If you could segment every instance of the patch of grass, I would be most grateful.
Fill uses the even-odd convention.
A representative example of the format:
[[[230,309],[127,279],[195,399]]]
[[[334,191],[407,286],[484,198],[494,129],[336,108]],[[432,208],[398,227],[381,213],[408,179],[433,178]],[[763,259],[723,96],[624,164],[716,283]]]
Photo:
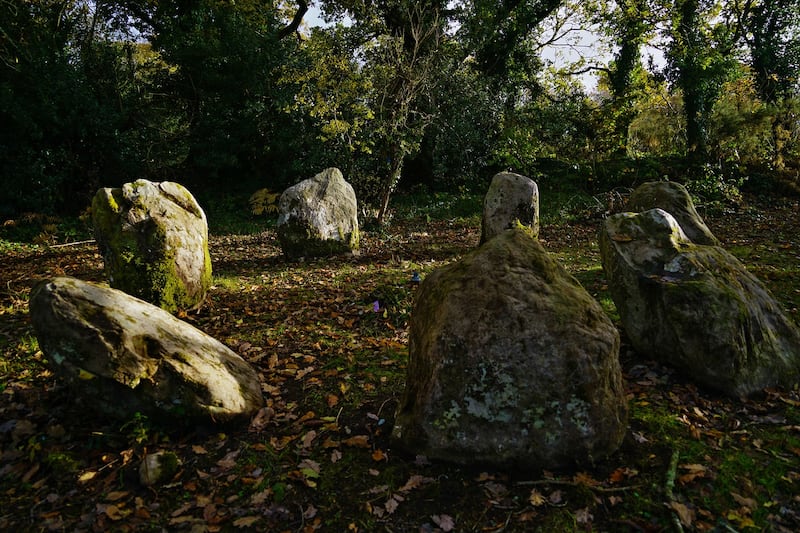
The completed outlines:
[[[480,223],[485,193],[477,194],[464,191],[457,194],[439,192],[435,193],[420,192],[415,194],[395,195],[392,204],[395,218],[403,220],[424,220],[428,222],[432,221],[451,220],[467,221]]]
[[[232,292],[240,289],[241,285],[241,281],[239,277],[231,275],[214,275],[212,283],[213,288],[229,292]]]

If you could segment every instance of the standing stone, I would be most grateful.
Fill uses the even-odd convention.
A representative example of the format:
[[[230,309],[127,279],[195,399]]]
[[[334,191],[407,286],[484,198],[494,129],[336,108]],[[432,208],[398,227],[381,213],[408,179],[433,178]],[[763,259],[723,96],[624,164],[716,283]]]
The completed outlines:
[[[701,384],[731,396],[745,396],[769,386],[795,384],[800,376],[800,333],[763,284],[734,257],[719,247],[693,244],[673,217],[660,208],[637,214],[625,213],[606,218],[601,235],[601,254],[611,293],[626,333],[636,351],[643,356],[658,359],[677,368]]]
[[[695,244],[719,245],[719,241],[710,230],[697,212],[689,193],[683,185],[674,182],[663,181],[645,183],[634,190],[628,201],[627,210],[633,212],[642,212],[659,208],[672,215],[678,222],[686,236]]]
[[[627,407],[618,358],[619,334],[598,303],[548,254],[526,228],[517,228],[504,232],[455,263],[434,271],[420,285],[410,324],[409,359],[406,387],[397,413],[393,436],[400,446],[415,453],[463,464],[484,464],[537,469],[592,462],[616,451],[626,431]]]
[[[104,258],[106,274],[112,287],[119,289],[171,312],[198,308],[204,300],[212,280],[212,271],[208,245],[208,229],[205,214],[189,191],[179,184],[171,182],[153,183],[144,179],[125,184],[122,188],[102,188],[96,194],[92,203],[92,215],[96,239]]]
[[[117,290],[67,277],[60,277],[38,285],[32,293],[30,303],[31,319],[41,347],[54,371],[72,387],[76,397],[82,399],[92,408],[122,420],[128,420],[137,412],[148,413],[180,424],[245,421],[264,405],[257,373],[240,357],[218,341],[161,309]]]
[[[484,200],[481,237],[480,244],[484,243],[502,232],[519,224],[530,228],[533,236],[538,238],[539,230],[539,197],[538,186],[533,180],[518,174],[507,172],[501,172],[494,176]]]
[[[356,196],[352,186],[345,181],[340,170],[336,168],[329,168],[315,176],[287,189],[282,195],[279,201],[279,216],[277,224],[278,238],[284,253],[287,257],[294,258],[333,255],[357,250],[359,243],[358,213]]]

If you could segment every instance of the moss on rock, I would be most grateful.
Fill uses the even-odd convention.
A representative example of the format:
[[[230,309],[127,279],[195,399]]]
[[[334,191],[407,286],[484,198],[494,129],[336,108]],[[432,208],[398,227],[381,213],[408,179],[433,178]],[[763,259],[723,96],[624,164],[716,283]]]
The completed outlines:
[[[143,179],[118,189],[100,189],[93,199],[92,212],[96,238],[104,258],[106,271],[112,286],[170,311],[195,308],[201,304],[212,282],[212,272],[205,215],[187,189],[175,183],[152,184]]]

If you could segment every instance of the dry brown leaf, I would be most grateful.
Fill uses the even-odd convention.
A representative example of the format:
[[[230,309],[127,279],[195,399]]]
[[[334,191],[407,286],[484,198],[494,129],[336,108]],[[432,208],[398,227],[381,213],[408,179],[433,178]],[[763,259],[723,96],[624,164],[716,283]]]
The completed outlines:
[[[387,514],[393,514],[399,506],[399,504],[405,499],[399,494],[394,493],[385,503],[384,508]]]
[[[416,489],[427,483],[428,483],[434,480],[432,478],[426,477],[419,475],[412,475],[403,486],[399,490],[398,488],[399,492],[408,492],[412,490]]]
[[[242,450],[234,450],[225,455],[225,456],[216,463],[219,468],[223,470],[228,470],[233,468],[236,464],[236,460],[241,451]]]
[[[105,499],[107,501],[111,501],[111,502],[119,500],[124,498],[130,495],[130,491],[113,491],[106,494]]]
[[[388,455],[383,451],[379,449],[376,449],[372,454],[372,459],[377,462],[384,461],[388,460]]]
[[[233,521],[234,527],[241,528],[246,528],[250,527],[261,519],[259,516],[246,516],[244,517],[240,517]]]
[[[308,506],[303,513],[303,517],[306,519],[312,519],[316,516],[318,511],[317,510],[313,505],[314,504],[309,504]]]
[[[734,492],[730,492],[731,495],[738,504],[752,511],[758,508],[758,504],[755,499],[744,497]]]
[[[317,431],[312,430],[304,435],[302,442],[302,449],[306,449],[310,448],[313,442],[317,435]]]
[[[363,448],[370,448],[369,437],[366,435],[356,435],[346,439],[342,441],[342,444],[352,447]]]
[[[623,500],[621,497],[612,495],[608,497],[608,501],[609,503],[612,507],[622,502]]]
[[[678,476],[678,482],[682,484],[686,484],[690,482],[699,477],[705,477],[708,471],[707,467],[703,465],[699,464],[683,464],[678,466],[687,473]]]
[[[590,486],[596,486],[600,485],[600,482],[593,478],[591,475],[586,472],[580,472],[575,475],[573,480],[576,484],[581,485]]]
[[[695,517],[695,512],[682,503],[676,502],[671,502],[667,505],[676,513],[681,523],[686,527],[691,527]]]
[[[544,495],[534,488],[531,492],[529,498],[529,502],[535,507],[543,505],[548,502]]]
[[[271,488],[266,489],[256,493],[252,494],[250,498],[250,504],[254,506],[258,506],[263,505],[272,494],[273,492]]]

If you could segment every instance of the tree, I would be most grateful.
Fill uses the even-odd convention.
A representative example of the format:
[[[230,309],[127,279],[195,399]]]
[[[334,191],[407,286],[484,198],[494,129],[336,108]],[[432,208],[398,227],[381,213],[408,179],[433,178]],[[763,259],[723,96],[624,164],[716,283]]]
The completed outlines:
[[[626,154],[629,126],[635,117],[634,104],[643,89],[643,79],[646,75],[642,66],[641,57],[642,46],[652,37],[653,31],[650,9],[647,0],[621,0],[615,3],[615,9],[603,17],[607,30],[614,42],[616,51],[607,73],[608,87],[611,97],[603,109],[606,121],[610,122],[611,145],[616,147],[616,153]]]
[[[373,117],[371,132],[373,147],[375,194],[371,198],[377,205],[377,222],[382,223],[386,215],[391,195],[400,179],[406,157],[417,152],[425,129],[430,123],[431,117],[422,112],[418,99],[423,92],[430,90],[433,77],[432,72],[445,24],[442,14],[446,4],[445,0],[430,0],[423,2],[407,0],[392,0],[384,2],[365,2],[346,0],[338,0],[324,3],[325,14],[330,17],[347,15],[355,23],[350,30],[354,56],[360,60],[364,74],[370,79],[372,90],[367,97]]]
[[[785,155],[792,133],[796,129],[791,116],[795,112],[792,97],[797,95],[797,73],[800,68],[800,0],[749,0],[733,2],[732,10],[741,30],[740,34],[748,48],[750,63],[758,95],[762,100],[773,108],[775,116],[773,121],[772,134],[773,152],[771,158],[772,166],[779,171],[785,168]]]
[[[0,26],[3,31],[0,43],[0,162],[0,172],[4,177],[4,186],[0,192],[0,210],[12,213],[22,210],[73,212],[87,205],[89,196],[106,180],[115,180],[135,174],[139,168],[134,153],[125,146],[125,134],[132,129],[131,112],[140,98],[131,83],[133,47],[117,31],[98,19],[98,6],[79,0],[16,2],[5,0],[0,3]]]
[[[728,72],[735,63],[731,55],[733,45],[730,32],[727,26],[717,19],[720,7],[712,0],[674,0],[670,17],[670,41],[667,56],[670,75],[676,86],[681,90],[686,123],[687,151],[689,164],[701,164],[707,159],[707,122],[710,111]]]

